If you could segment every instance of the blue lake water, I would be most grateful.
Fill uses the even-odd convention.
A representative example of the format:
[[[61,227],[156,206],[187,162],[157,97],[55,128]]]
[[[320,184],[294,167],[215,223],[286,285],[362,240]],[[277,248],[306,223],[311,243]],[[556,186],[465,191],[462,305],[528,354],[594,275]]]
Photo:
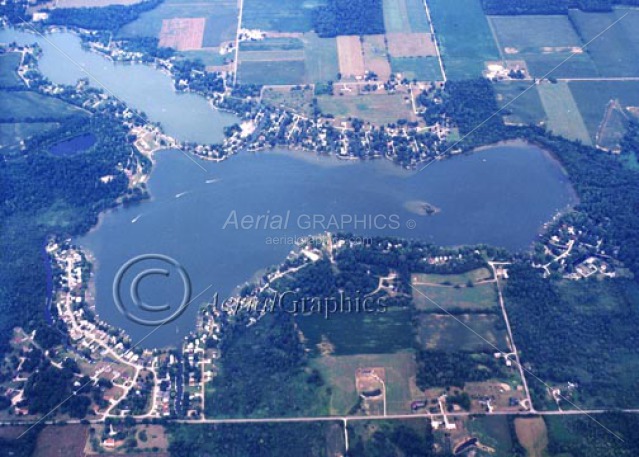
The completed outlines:
[[[95,144],[96,140],[95,136],[92,134],[82,134],[59,142],[51,146],[49,150],[51,154],[58,156],[71,156],[86,150]]]
[[[512,249],[525,249],[536,238],[543,223],[572,202],[573,194],[566,178],[556,163],[537,147],[523,145],[494,147],[475,154],[436,163],[421,173],[407,172],[386,161],[346,162],[330,158],[320,158],[308,153],[274,151],[255,154],[246,152],[221,163],[203,163],[207,171],[202,171],[179,151],[161,151],[149,184],[153,201],[107,213],[97,229],[78,241],[94,253],[99,263],[97,278],[97,308],[102,318],[126,329],[139,338],[147,334],[150,328],[132,323],[116,309],[112,296],[112,285],[118,269],[132,257],[149,253],[168,255],[181,263],[191,278],[194,296],[206,290],[180,318],[156,330],[144,341],[151,346],[175,342],[192,329],[197,306],[217,292],[222,299],[265,267],[282,262],[292,248],[291,241],[297,237],[341,229],[361,235],[388,235],[420,239],[443,245],[487,243]],[[183,285],[174,279],[163,284],[150,279],[142,292],[148,302],[157,305],[177,301]],[[412,202],[428,202],[441,210],[430,216],[415,214]],[[277,215],[288,224],[278,223]]]

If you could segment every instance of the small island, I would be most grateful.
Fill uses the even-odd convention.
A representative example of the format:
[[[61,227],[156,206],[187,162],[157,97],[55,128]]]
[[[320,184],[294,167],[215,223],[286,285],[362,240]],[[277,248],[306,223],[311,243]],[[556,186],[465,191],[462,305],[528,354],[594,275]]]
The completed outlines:
[[[425,201],[417,200],[406,202],[404,206],[407,210],[415,214],[422,216],[432,216],[437,214],[441,212],[441,209]]]

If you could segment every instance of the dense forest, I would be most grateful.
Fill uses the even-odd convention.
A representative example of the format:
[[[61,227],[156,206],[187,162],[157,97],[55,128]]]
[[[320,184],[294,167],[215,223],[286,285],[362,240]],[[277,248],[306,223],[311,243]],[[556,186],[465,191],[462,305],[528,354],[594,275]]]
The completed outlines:
[[[434,451],[434,437],[429,423],[419,423],[414,426],[409,422],[395,421],[383,421],[381,422],[366,422],[349,425],[349,438],[350,442],[349,451],[346,455],[352,457],[428,457],[442,454]]]
[[[417,386],[423,390],[434,387],[453,386],[463,388],[466,382],[478,382],[497,378],[503,375],[502,365],[496,360],[491,352],[484,353],[454,352],[448,352],[440,350],[424,350],[418,348],[416,356],[417,370]]]
[[[214,377],[206,399],[207,417],[242,417],[289,416],[324,413],[326,396],[321,393],[325,389],[322,379],[314,372],[306,367],[306,357],[303,346],[290,316],[284,313],[272,313],[259,320],[259,324],[247,326],[249,316],[233,325],[225,325],[222,348],[223,355],[221,367],[218,375]]]
[[[57,8],[50,11],[49,16],[45,23],[48,25],[55,25],[75,27],[94,30],[115,32],[126,24],[135,20],[143,13],[153,9],[160,4],[163,0],[150,0],[130,5],[112,5],[104,7],[78,8]]]
[[[568,456],[591,457],[636,457],[639,453],[639,435],[636,431],[639,427],[639,417],[635,414],[608,413],[596,416],[596,422],[592,417],[584,416],[557,416],[544,418],[548,431],[548,444],[547,449],[548,455],[553,457]]]
[[[214,425],[172,425],[167,428],[170,435],[169,453],[172,457],[215,456],[260,457],[270,456],[293,457],[305,456],[312,457],[322,457],[328,455],[327,450],[332,449],[343,452],[343,433],[341,423],[335,422],[315,422],[311,423],[232,424]]]
[[[313,22],[315,31],[322,37],[334,37],[340,35],[357,35],[384,34],[385,30],[383,12],[383,4],[382,0],[328,0],[326,5],[318,7],[314,12]]]
[[[4,316],[0,323],[0,352],[5,352],[13,327],[22,326],[30,330],[43,324],[46,293],[44,244],[48,235],[74,236],[85,232],[95,223],[100,212],[114,205],[119,197],[128,194],[128,181],[124,174],[117,171],[118,163],[128,163],[133,153],[127,133],[123,126],[109,115],[97,114],[89,118],[89,124],[84,126],[97,138],[96,144],[85,153],[64,157],[56,157],[46,152],[46,145],[68,136],[67,127],[55,132],[31,139],[25,155],[8,158],[0,162],[0,260],[0,303]],[[100,177],[113,174],[114,179],[108,182],[101,182]]]
[[[555,283],[543,278],[538,270],[523,264],[512,266],[505,294],[514,337],[522,353],[523,362],[529,365],[536,376],[551,384],[577,383],[580,399],[587,402],[597,396],[597,407],[626,406],[639,406],[639,397],[636,378],[629,373],[635,373],[639,365],[639,337],[636,330],[639,325],[639,285],[629,280],[599,282],[595,280],[576,283]],[[541,405],[546,394],[545,386],[529,376],[537,400]]]

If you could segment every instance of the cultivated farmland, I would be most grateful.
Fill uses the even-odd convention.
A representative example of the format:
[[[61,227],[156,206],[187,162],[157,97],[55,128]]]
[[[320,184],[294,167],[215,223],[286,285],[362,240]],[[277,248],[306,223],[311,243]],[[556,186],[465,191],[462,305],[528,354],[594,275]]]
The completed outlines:
[[[451,79],[462,79],[482,76],[485,62],[499,60],[499,54],[496,46],[486,17],[483,11],[480,0],[427,0],[431,10],[432,19],[440,45],[447,76]]]
[[[443,78],[439,61],[437,57],[424,57],[402,58],[391,58],[392,73],[401,73],[403,77],[410,80],[427,81],[441,81]]]
[[[630,114],[626,108],[639,106],[639,81],[573,81],[568,83],[572,94],[592,139],[595,140],[597,133],[601,126],[604,116],[611,101],[615,101],[619,103],[626,114]]]
[[[361,41],[359,36],[337,36],[337,44],[340,72],[343,78],[347,78],[362,77],[365,73],[365,65],[363,51]]]
[[[592,58],[601,76],[616,77],[639,76],[639,50],[636,45],[639,41],[636,37],[636,27],[631,31],[631,24],[639,24],[639,15],[634,11],[615,25],[616,20],[621,19],[620,10],[612,13],[586,13],[576,10],[571,10],[570,16],[584,42],[592,41],[588,47],[588,52]]]
[[[405,57],[418,57],[437,56],[437,48],[433,36],[429,33],[387,33],[388,49],[391,56],[396,58]]]
[[[389,79],[391,74],[391,69],[387,52],[386,47],[385,39],[384,35],[367,35],[363,37],[363,49],[365,70],[376,74],[380,80],[384,81]]]
[[[584,44],[567,16],[494,16],[489,19],[502,54],[504,58],[517,58],[525,61],[531,75],[537,77],[541,77],[552,71],[551,77],[591,77],[597,75],[597,70],[589,54],[581,49]]]
[[[164,47],[170,47],[179,51],[196,50],[201,48],[202,44],[206,19],[204,18],[194,18],[190,19],[184,18],[175,18],[173,19],[165,19],[162,23],[162,28],[160,32],[159,46]]]
[[[201,47],[218,47],[222,42],[234,40],[237,28],[237,2],[233,0],[206,0],[195,2],[188,0],[166,0],[153,10],[143,13],[138,19],[123,27],[119,34],[124,37],[154,36],[159,38],[166,20],[203,18],[205,22],[201,43]]]
[[[388,413],[407,413],[410,409],[410,381],[415,375],[415,368],[414,354],[410,351],[391,354],[379,354],[340,356],[326,356],[312,360],[313,365],[319,369],[331,387],[331,396],[329,406],[330,414],[335,415],[346,414],[358,403],[358,394],[356,388],[356,372],[358,368],[381,367],[385,369],[386,397]]]
[[[417,340],[421,348],[430,350],[479,352],[486,351],[503,351],[508,352],[507,336],[501,315],[493,314],[464,314],[452,316],[447,314],[421,313],[418,318]]]
[[[591,139],[580,112],[567,83],[560,83],[554,84],[546,83],[538,86],[539,94],[547,116],[549,129],[554,133],[574,140],[578,140],[588,145],[592,144]]]
[[[318,104],[322,112],[333,114],[337,119],[345,120],[349,117],[353,117],[379,125],[383,125],[396,122],[400,119],[405,119],[413,121],[417,120],[416,116],[412,110],[411,104],[407,94],[395,93],[396,94],[374,93],[375,94],[320,96],[318,98]],[[339,91],[340,85],[336,85]]]
[[[383,4],[385,29],[387,33],[430,32],[430,27],[424,7],[423,0],[384,0]]]
[[[537,125],[545,121],[546,115],[538,91],[537,86],[531,81],[502,81],[494,84],[498,104],[500,108],[505,108],[502,112],[505,122],[515,124],[530,124]]]
[[[315,0],[244,0],[243,22],[242,27],[250,29],[259,29],[267,31],[292,32],[309,32],[312,28],[312,19],[313,9],[320,4]]]

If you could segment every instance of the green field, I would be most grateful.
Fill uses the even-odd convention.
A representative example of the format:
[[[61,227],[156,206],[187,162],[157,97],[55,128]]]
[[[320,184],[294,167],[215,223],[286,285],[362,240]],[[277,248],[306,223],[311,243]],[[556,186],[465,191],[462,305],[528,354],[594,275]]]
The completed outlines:
[[[417,274],[413,275],[414,282],[423,283],[431,283],[447,285],[460,285],[465,286],[468,281],[476,282],[485,280],[492,279],[492,274],[489,269],[484,267],[485,268],[479,268],[465,273],[457,274]]]
[[[277,85],[298,85],[306,83],[305,64],[304,60],[272,61],[240,61],[238,68],[238,81],[243,84],[251,84],[264,85],[268,84]]]
[[[490,20],[501,49],[510,48],[517,51],[515,55],[525,53],[541,53],[545,47],[579,47],[583,44],[567,16],[491,16]]]
[[[503,56],[509,59],[524,59],[532,76],[537,77],[542,77],[553,71],[547,76],[560,77],[589,77],[598,75],[597,70],[588,53],[572,54],[584,44],[567,16],[492,16],[490,21]]]
[[[304,50],[273,50],[271,51],[243,51],[239,54],[240,58],[240,64],[243,62],[251,62],[260,61],[272,63],[273,62],[300,60],[300,61],[304,59]]]
[[[415,376],[415,364],[413,352],[401,352],[392,354],[378,354],[343,356],[335,357],[330,355],[313,360],[312,365],[320,370],[331,389],[330,410],[330,415],[346,415],[358,403],[358,396],[355,381],[356,369],[362,368],[385,367],[385,375],[387,412],[391,414],[398,413],[407,413],[410,409],[410,379]]]
[[[159,37],[163,19],[180,18],[206,18],[202,47],[218,47],[222,42],[234,40],[237,29],[237,2],[232,0],[203,0],[198,2],[186,0],[166,0],[157,7],[142,14],[139,18],[123,27],[118,34],[123,37],[133,37],[138,36]]]
[[[27,139],[35,135],[41,134],[56,129],[60,124],[53,122],[49,122],[47,123],[0,123],[0,151],[14,150],[18,147],[21,140]]]
[[[17,75],[16,71],[20,63],[21,57],[21,53],[12,52],[4,54],[0,54],[0,87],[7,87],[21,85],[23,84],[21,79]]]
[[[478,438],[482,444],[489,446],[494,449],[495,453],[478,453],[477,455],[482,457],[490,455],[496,457],[510,457],[513,455],[512,451],[513,443],[516,439],[511,432],[509,424],[509,420],[513,420],[506,416],[487,416],[471,418],[465,423],[468,430],[473,436]]]
[[[463,79],[481,76],[485,66],[485,61],[499,60],[499,53],[487,20],[482,8],[480,0],[429,0],[433,24],[440,43],[440,48],[444,62],[446,74],[449,79]]]
[[[244,6],[242,23],[242,27],[252,29],[259,29],[269,31],[292,32],[309,32],[312,28],[312,16],[314,8],[323,4],[323,0],[244,0]]]
[[[335,81],[339,72],[339,65],[338,61],[336,40],[333,38],[320,38],[314,33],[306,33],[303,38],[304,44],[305,61],[307,78],[309,83]]]
[[[85,111],[55,98],[46,96],[32,92],[3,91],[1,94],[5,107],[0,113],[0,120],[6,121],[17,122],[30,118],[60,118],[85,113]]]
[[[262,101],[267,104],[276,107],[282,107],[299,114],[310,117],[312,114],[312,109],[313,91],[311,88],[307,89],[295,89],[295,90],[284,87],[268,87],[263,90],[262,95]]]
[[[453,316],[441,314],[423,313],[418,316],[418,324],[417,337],[420,347],[424,349],[452,352],[462,351],[467,352],[498,351],[508,351],[505,326],[500,315],[492,314],[466,314]]]
[[[600,125],[603,120],[606,108],[611,100],[616,100],[625,108],[629,106],[639,107],[639,81],[573,81],[568,84],[593,142]]]
[[[493,309],[498,305],[496,289],[493,283],[489,283],[469,287],[463,286],[459,287],[443,286],[414,285],[420,292],[413,292],[413,298],[415,306],[418,310],[441,312],[442,308],[447,311],[460,310],[486,310]]]
[[[397,58],[391,57],[391,66],[393,73],[401,73],[403,77],[410,80],[427,81],[442,81],[442,76],[439,61],[437,57],[424,57],[402,58]]]
[[[639,76],[639,40],[636,36],[636,27],[639,23],[639,11],[632,11],[629,16],[616,23],[628,10],[617,10],[612,13],[585,13],[578,10],[570,10],[570,17],[584,42],[593,41],[588,47],[588,53],[592,58],[601,76],[615,77],[632,76]]]
[[[307,341],[307,345],[316,356],[321,353],[320,344],[326,346],[326,351],[336,355],[373,354],[387,354],[409,349],[413,347],[413,333],[411,321],[411,311],[407,308],[389,308],[386,312],[338,314],[325,319],[323,315],[301,316],[296,319],[297,325]]]
[[[283,50],[281,51],[290,50],[300,50],[304,49],[304,44],[301,39],[292,37],[275,37],[271,38],[267,38],[257,41],[245,41],[240,43],[240,52],[247,51],[268,51]]]
[[[225,64],[225,58],[231,59],[231,56],[224,56],[219,53],[217,49],[212,49],[210,50],[204,50],[184,51],[180,52],[180,55],[189,60],[200,60],[204,65],[209,66],[220,66]]]
[[[537,125],[545,121],[546,115],[536,86],[532,82],[510,81],[501,81],[493,84],[496,94],[499,108],[504,108],[502,114],[506,122],[516,124],[528,124]]]
[[[578,140],[587,145],[591,145],[592,143],[590,135],[567,83],[562,83],[552,84],[546,83],[538,86],[539,93],[548,121],[548,128],[554,133],[565,137],[572,140]]]
[[[385,28],[387,33],[395,33],[393,32],[405,33],[430,32],[430,26],[422,0],[383,0],[384,22]]]
[[[414,116],[410,102],[406,102],[403,94],[396,94],[385,95],[381,94],[371,95],[347,96],[321,96],[317,97],[319,107],[323,113],[329,113],[339,117],[348,117],[350,116],[379,125],[383,125],[396,122],[400,119],[413,119]]]

